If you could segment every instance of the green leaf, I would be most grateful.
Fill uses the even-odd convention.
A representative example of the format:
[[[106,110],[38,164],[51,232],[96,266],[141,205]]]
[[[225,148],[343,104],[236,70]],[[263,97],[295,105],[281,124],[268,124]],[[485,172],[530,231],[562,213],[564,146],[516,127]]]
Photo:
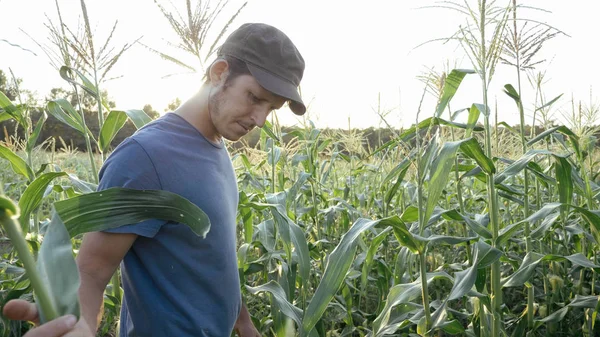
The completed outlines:
[[[100,150],[104,153],[108,152],[111,142],[118,132],[124,125],[127,119],[127,115],[122,111],[112,110],[106,118],[100,132],[99,140],[99,144]]]
[[[296,199],[298,193],[302,188],[311,176],[311,174],[306,172],[302,171],[297,178],[297,179],[293,184],[286,192],[286,200],[288,207],[291,207]]]
[[[469,110],[469,113],[467,123],[467,127],[465,135],[467,138],[471,137],[473,129],[478,121],[482,110],[484,109],[483,105],[475,104],[473,104]]]
[[[38,139],[44,124],[47,118],[47,114],[43,111],[41,115],[37,122],[34,130],[27,140],[26,148],[26,152],[30,154],[33,149]]]
[[[99,231],[139,222],[150,219],[159,219],[187,224],[196,234],[204,238],[210,229],[210,222],[208,216],[197,206],[181,196],[170,192],[159,190],[137,190],[122,188],[112,188],[83,195],[56,202],[54,206],[64,223],[71,237],[84,233],[94,231]]]
[[[597,265],[593,263],[589,260],[582,254],[578,253],[568,256],[563,257],[568,260],[572,263],[579,266],[587,268],[591,268],[595,269],[600,268],[600,266]],[[562,257],[558,256],[557,259],[562,260]],[[555,257],[557,256],[552,256]]]
[[[23,115],[22,111],[22,107],[15,107],[12,103],[4,93],[0,90],[0,110],[4,110],[3,114],[5,113],[16,120],[19,125],[20,125],[25,129],[27,129],[27,124],[26,120]],[[11,118],[2,117],[3,121]]]
[[[560,212],[556,212],[551,214],[544,219],[541,224],[530,233],[530,237],[535,240],[541,239],[545,234],[552,226],[560,216]]]
[[[385,306],[373,323],[373,334],[375,337],[382,336],[388,325],[390,320],[391,314],[393,308],[402,305],[407,305],[411,308],[417,308],[420,307],[411,302],[420,297],[422,289],[421,284],[421,278],[414,281],[415,282],[404,284],[399,284],[390,288],[386,301]],[[433,280],[442,279],[453,281],[451,276],[444,272],[436,272],[434,273],[428,273],[426,276],[428,286]]]
[[[397,192],[410,166],[411,161],[405,158],[391,173],[396,174],[396,180],[392,186],[386,191],[385,196],[385,201],[386,207],[390,207],[389,206]],[[382,183],[382,188],[388,187],[387,183],[387,179],[392,175],[390,173],[386,178],[384,183]],[[402,169],[397,173],[397,168]]]
[[[1,122],[12,119],[14,117],[9,114],[5,112],[2,112],[0,109],[0,122]]]
[[[534,323],[534,330],[546,323],[555,323],[559,322],[564,319],[568,311],[569,308],[570,307],[566,306],[556,311],[550,315],[542,319],[536,319]]]
[[[400,218],[404,223],[409,223],[418,221],[418,213],[419,211],[417,207],[413,205],[409,205],[404,211],[401,215]]]
[[[495,184],[500,184],[506,179],[515,175],[524,169],[533,158],[538,155],[551,155],[557,157],[564,157],[548,150],[542,150],[534,149],[528,151],[517,160],[507,167],[500,173],[496,175],[494,180]]]
[[[147,115],[145,111],[137,109],[130,109],[126,110],[114,110],[110,112],[116,111],[118,113],[125,114],[132,122],[136,128],[136,129],[140,129],[147,124],[153,121],[152,120],[148,115]]]
[[[475,263],[474,265],[464,270],[455,273],[455,280],[452,289],[448,298],[448,300],[453,300],[461,298],[468,292],[471,290],[477,278],[477,269]]]
[[[503,253],[502,251],[498,249],[493,247],[485,242],[480,240],[476,244],[474,248],[476,259],[475,259],[478,270],[482,270],[498,260],[502,257]]]
[[[503,246],[512,236],[517,231],[527,222],[531,223],[547,218],[551,214],[555,212],[557,208],[561,207],[561,203],[550,203],[543,205],[545,206],[525,219],[518,222],[514,224],[504,227],[499,233],[497,240],[497,246]]]
[[[526,255],[521,265],[517,271],[511,275],[501,281],[502,287],[508,287],[521,286],[528,281],[533,274],[537,266],[543,258],[543,255],[537,253],[531,252]]]
[[[475,160],[479,166],[485,172],[489,175],[495,173],[496,169],[493,163],[493,161],[484,154],[483,150],[477,140],[473,138],[469,138],[461,142],[460,147],[461,151],[470,158]]]
[[[367,284],[368,276],[373,259],[377,251],[380,247],[382,242],[387,238],[392,229],[391,227],[387,227],[372,240],[369,246],[365,260],[363,264],[361,278],[361,289],[363,293],[366,288]]]
[[[483,269],[490,265],[501,257],[502,253],[499,249],[494,248],[483,242],[479,241],[473,248],[473,257],[474,261],[472,266],[462,271],[455,273],[455,280],[451,291],[448,300],[453,300],[461,298],[466,294],[471,291],[477,279],[478,269]]]
[[[79,114],[75,110],[69,102],[64,99],[57,99],[47,102],[47,108],[48,112],[60,121],[83,134],[85,134],[86,130]]]
[[[550,106],[554,104],[563,94],[560,94],[560,95],[556,97],[547,103],[543,105],[542,106],[535,109],[535,111],[538,111]]]
[[[518,270],[513,274],[502,280],[502,287],[520,286],[527,282],[534,272],[538,264],[542,261],[556,261],[558,262],[567,260],[574,264],[582,267],[595,269],[600,268],[600,266],[596,265],[590,261],[580,253],[578,253],[568,256],[564,256],[549,254],[545,256],[537,253],[532,252],[527,254]]]
[[[456,93],[462,81],[467,74],[476,73],[472,70],[457,69],[453,69],[450,73],[445,79],[444,84],[442,91],[441,97],[436,109],[435,117],[440,117],[447,106]]]
[[[80,87],[90,94],[93,98],[99,99],[100,95],[98,94],[98,90],[94,84],[82,73],[78,70],[67,66],[62,66],[59,71],[61,77],[68,82],[72,84],[76,85]],[[81,79],[81,83],[72,78],[69,72],[73,72]]]
[[[504,92],[510,97],[518,103],[516,104],[520,104],[521,99],[519,94],[514,87],[510,84],[506,84],[504,87]]]
[[[527,145],[531,146],[532,145],[549,136],[555,133],[559,133],[568,137],[572,146],[576,153],[578,158],[581,158],[581,151],[579,145],[579,137],[572,131],[568,128],[563,125],[562,126],[558,126],[547,130],[537,136],[529,141],[528,141]],[[557,138],[559,137],[554,137]]]
[[[304,290],[308,286],[310,271],[310,255],[307,241],[301,228],[287,216],[284,206],[286,201],[285,197],[286,197],[285,193],[281,193],[277,194],[272,194],[267,196],[267,200],[270,204],[265,204],[253,203],[253,207],[260,207],[269,208],[278,227],[277,227],[286,247],[286,253],[291,260],[291,244],[293,244],[296,249],[296,251],[299,262],[300,275]]]
[[[511,126],[505,122],[501,122],[497,124],[499,125],[497,126],[501,126],[505,128],[509,131],[516,135],[519,135],[520,137],[520,132],[515,129]]]
[[[271,123],[269,121],[265,121],[265,123],[261,129],[261,131],[265,133],[267,136],[274,140],[278,143],[282,142],[281,141],[274,132],[273,132]]]
[[[78,293],[80,283],[79,272],[73,254],[72,244],[68,233],[59,215],[54,213],[46,233],[38,255],[38,260],[36,264],[37,270],[43,282],[50,290],[50,294],[55,307],[59,316],[70,314],[80,317],[80,307]],[[41,322],[45,322],[55,318],[47,318],[42,309],[40,315]],[[40,301],[39,297],[36,302]]]
[[[25,177],[28,181],[32,181],[35,177],[33,171],[25,161],[11,150],[7,147],[0,144],[0,157],[1,157],[9,161],[14,172]]]
[[[392,181],[394,179],[400,176],[406,169],[406,168],[410,166],[411,162],[409,158],[404,158],[400,163],[389,172],[383,180],[381,184],[381,189],[384,190],[388,188],[388,183]]]
[[[288,301],[285,291],[281,287],[276,281],[272,280],[267,283],[256,287],[252,287],[246,286],[246,288],[250,293],[255,294],[262,292],[268,292],[272,294],[279,308],[283,314],[290,318],[294,320],[298,326],[302,326],[302,317],[303,313],[301,309],[295,306]]]
[[[79,313],[77,299],[70,296],[72,292],[62,293],[57,291],[73,290],[73,283],[78,283],[79,279],[76,266],[74,275],[71,268],[75,263],[71,247],[71,242],[68,236],[65,241],[63,235],[64,227],[60,227],[60,222],[54,226],[44,241],[47,245],[42,244],[42,247],[38,254],[38,261],[37,266],[29,247],[16,220],[19,215],[19,209],[10,199],[0,196],[0,223],[18,254],[20,260],[25,268],[27,277],[33,289],[38,309],[39,316],[42,323],[56,318],[64,314],[72,313],[78,317]],[[47,266],[43,265],[44,260],[51,265]],[[66,280],[62,280],[63,275],[70,278]],[[43,247],[53,245],[52,249]],[[64,274],[62,268],[65,263]],[[9,298],[15,294],[8,294]],[[47,267],[49,274],[45,272]],[[56,264],[61,265],[59,269]]]
[[[568,306],[570,307],[581,308],[590,308],[595,309],[599,302],[599,296],[595,295],[589,296],[584,296],[578,295],[576,294],[574,299],[570,302]]]
[[[477,240],[479,237],[459,237],[439,235],[432,235],[426,238],[422,238],[416,235],[414,236],[421,241],[427,242],[431,245],[437,246],[442,245],[449,245],[453,246],[470,241]]]
[[[393,229],[396,238],[400,244],[408,249],[413,253],[416,254],[422,251],[424,247],[424,242],[418,240],[407,228],[403,220],[395,216],[394,217],[388,218]]]
[[[342,284],[346,276],[346,274],[354,258],[358,237],[365,231],[377,225],[384,226],[388,226],[399,223],[399,217],[378,220],[358,219],[352,226],[347,233],[343,235],[339,243],[329,256],[326,265],[325,270],[312,299],[305,311],[301,328],[300,335],[305,337],[311,331],[326,310],[327,306]]]
[[[36,178],[26,189],[19,199],[19,207],[21,210],[21,214],[19,218],[19,221],[21,225],[21,229],[26,233],[30,231],[29,225],[29,221],[31,213],[38,208],[42,201],[47,187],[55,178],[68,175],[64,172],[48,172]]]
[[[563,211],[568,212],[568,205],[572,204],[573,188],[574,185],[572,177],[572,166],[566,158],[559,157],[555,157],[555,165],[556,177],[558,188],[559,196],[559,200],[564,206],[562,207]]]
[[[597,240],[600,238],[600,214],[596,211],[591,211],[585,208],[575,206],[571,206],[575,211],[579,212],[586,221],[590,224],[590,228],[592,232],[595,236]]]
[[[480,236],[485,239],[492,239],[492,233],[489,231],[490,230],[477,222],[473,220],[468,217],[461,214],[462,219],[464,220],[468,227]]]
[[[455,319],[451,321],[447,321],[437,326],[437,329],[443,330],[445,332],[451,335],[464,334],[465,332],[464,328],[460,322]]]
[[[457,142],[445,142],[437,155],[435,155],[429,169],[429,179],[426,209],[424,216],[425,221],[428,221],[432,213],[440,198],[442,191],[444,190],[449,179],[451,170],[454,164],[454,160],[457,151],[461,144],[467,141],[461,141]]]

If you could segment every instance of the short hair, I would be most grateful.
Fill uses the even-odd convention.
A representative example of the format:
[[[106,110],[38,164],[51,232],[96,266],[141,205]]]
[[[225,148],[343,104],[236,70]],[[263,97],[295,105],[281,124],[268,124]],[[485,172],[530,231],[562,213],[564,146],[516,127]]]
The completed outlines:
[[[244,75],[252,75],[248,68],[245,62],[239,59],[229,55],[222,55],[213,62],[207,69],[204,76],[205,84],[210,82],[210,69],[214,63],[220,60],[225,60],[228,64],[228,76],[225,81],[225,85],[228,85],[233,80],[239,76]]]

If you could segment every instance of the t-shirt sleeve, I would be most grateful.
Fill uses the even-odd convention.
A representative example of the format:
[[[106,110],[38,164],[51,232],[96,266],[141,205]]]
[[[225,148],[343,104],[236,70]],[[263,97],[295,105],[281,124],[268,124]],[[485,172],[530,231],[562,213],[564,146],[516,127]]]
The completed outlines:
[[[129,138],[119,145],[105,162],[100,171],[99,175],[99,179],[98,191],[107,189],[113,187],[121,187],[142,190],[160,190],[162,187],[155,167],[150,157],[143,147],[143,146],[133,139]],[[104,231],[111,233],[129,233],[147,237],[152,237],[156,235],[160,229],[167,221],[158,219],[151,219],[139,223],[126,225]]]

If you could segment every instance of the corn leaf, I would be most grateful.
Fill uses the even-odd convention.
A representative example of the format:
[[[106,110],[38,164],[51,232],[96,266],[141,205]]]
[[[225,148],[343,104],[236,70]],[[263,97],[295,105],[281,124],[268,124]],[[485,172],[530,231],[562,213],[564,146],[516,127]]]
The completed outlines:
[[[95,98],[99,99],[100,95],[98,94],[98,90],[94,84],[82,73],[78,70],[67,66],[62,66],[59,71],[61,77],[68,82],[72,84],[76,85],[80,87]],[[72,77],[70,72],[74,73],[81,79],[81,83],[76,80]]]
[[[140,129],[144,126],[152,121],[152,119],[147,115],[145,111],[137,109],[129,109],[127,110],[113,110],[118,112],[116,113],[121,113],[126,115],[132,122],[136,128],[136,129]]]
[[[261,292],[268,292],[272,294],[279,308],[283,314],[292,319],[300,326],[302,325],[302,310],[290,303],[287,299],[286,293],[276,281],[272,280],[267,283],[256,287],[245,286],[249,292],[253,294],[257,294]]]
[[[566,315],[568,311],[569,308],[570,307],[566,306],[554,312],[548,316],[542,319],[536,319],[534,325],[534,330],[537,329],[546,323],[556,323],[562,321]]]
[[[429,183],[427,191],[427,203],[424,217],[425,221],[428,221],[434,209],[438,202],[442,192],[445,188],[450,176],[450,172],[454,164],[454,159],[458,149],[464,141],[457,142],[448,142],[444,143],[441,149],[433,158],[429,171]]]
[[[17,174],[24,176],[27,180],[32,181],[35,177],[33,171],[25,161],[11,150],[7,147],[0,144],[0,157],[1,157],[9,161],[14,172]]]
[[[584,296],[576,294],[574,299],[568,304],[569,307],[582,308],[590,308],[595,309],[599,302],[599,296],[595,295],[588,296]]]
[[[465,140],[460,143],[460,148],[462,152],[470,158],[475,160],[485,173],[492,174],[496,172],[496,169],[493,163],[493,161],[484,154],[483,150],[475,138],[470,138]]]
[[[28,185],[26,189],[19,199],[19,207],[21,211],[19,221],[21,225],[21,229],[26,233],[29,232],[29,222],[31,213],[38,208],[44,198],[44,194],[49,184],[56,178],[68,175],[64,172],[48,172],[36,178],[32,183]]]
[[[305,311],[301,328],[300,335],[305,337],[312,330],[325,311],[330,301],[340,288],[346,276],[346,274],[353,260],[356,249],[357,240],[361,233],[377,225],[384,226],[388,226],[401,220],[396,217],[372,221],[373,220],[361,219],[357,220],[352,226],[347,233],[343,235],[339,243],[328,258],[324,273],[315,292],[312,300]]]
[[[497,175],[496,175],[494,180],[495,184],[499,184],[508,178],[515,175],[524,169],[535,156],[540,155],[551,155],[555,157],[566,157],[551,151],[534,149],[528,151],[517,160],[507,167],[501,172]]]
[[[118,132],[124,125],[127,119],[127,115],[121,111],[114,110],[109,113],[104,122],[100,131],[99,140],[99,145],[101,152],[105,153],[109,150],[110,144]]]
[[[466,130],[465,137],[469,138],[472,134],[472,132],[478,121],[481,114],[481,112],[484,108],[484,106],[480,104],[472,104],[471,108],[469,109],[469,113],[467,121],[467,126]]]
[[[41,132],[43,126],[47,118],[47,114],[43,111],[39,119],[36,124],[35,128],[32,133],[29,137],[26,144],[26,152],[31,153],[31,152],[35,146]]]
[[[11,118],[11,117],[15,119],[19,125],[21,125],[25,130],[27,127],[27,123],[23,115],[22,111],[22,107],[16,107],[1,90],[0,93],[0,111],[3,111],[2,115],[7,113],[9,117],[4,116],[1,120],[6,120]]]
[[[521,286],[528,281],[535,271],[536,268],[541,261],[556,261],[558,262],[567,260],[576,265],[587,268],[598,269],[600,266],[596,265],[591,262],[584,256],[580,252],[569,256],[564,256],[549,254],[545,256],[534,252],[531,252],[526,255],[521,265],[517,271],[508,277],[501,279],[502,287],[508,287]]]
[[[69,102],[64,99],[57,99],[48,102],[47,105],[48,112],[60,121],[78,131],[84,135],[87,131],[85,127],[80,115],[78,114]]]
[[[472,70],[460,69],[453,69],[450,73],[445,79],[440,100],[436,108],[435,117],[440,117],[447,106],[456,93],[462,81],[467,74],[472,74],[476,72]]]
[[[194,204],[179,195],[170,192],[159,190],[137,190],[122,188],[112,188],[83,195],[56,202],[54,206],[64,223],[71,237],[87,232],[104,230],[121,226],[140,222],[149,219],[159,219],[187,224],[198,236],[205,237],[210,228],[210,222],[208,216]]]
[[[421,280],[419,278],[412,283],[400,284],[391,287],[387,296],[385,306],[373,323],[373,334],[375,337],[383,335],[390,320],[392,309],[398,306],[405,305],[412,309],[418,307],[418,306],[411,302],[420,297],[422,289],[421,284]],[[453,281],[453,278],[445,272],[436,272],[434,273],[428,273],[426,276],[428,285],[435,280],[444,279]]]
[[[44,236],[44,239],[39,252],[36,267],[39,274],[44,284],[48,287],[52,302],[57,311],[58,316],[62,316],[68,314],[72,314],[79,318],[80,314],[80,307],[78,293],[80,282],[79,274],[77,266],[73,256],[73,249],[69,234],[66,229],[64,224],[58,214],[54,213],[52,219]],[[42,323],[53,319],[57,317],[47,317],[44,310],[40,310],[40,317]],[[36,298],[39,305],[40,298]]]

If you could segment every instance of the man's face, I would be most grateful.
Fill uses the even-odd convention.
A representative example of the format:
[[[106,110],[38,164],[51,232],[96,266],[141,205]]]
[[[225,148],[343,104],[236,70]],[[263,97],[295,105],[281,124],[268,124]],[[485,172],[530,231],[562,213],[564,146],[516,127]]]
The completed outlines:
[[[278,109],[285,103],[285,99],[266,90],[250,75],[240,75],[228,83],[214,88],[209,100],[209,109],[211,120],[217,134],[231,141],[236,141],[246,134],[256,126],[262,127],[271,111]]]

